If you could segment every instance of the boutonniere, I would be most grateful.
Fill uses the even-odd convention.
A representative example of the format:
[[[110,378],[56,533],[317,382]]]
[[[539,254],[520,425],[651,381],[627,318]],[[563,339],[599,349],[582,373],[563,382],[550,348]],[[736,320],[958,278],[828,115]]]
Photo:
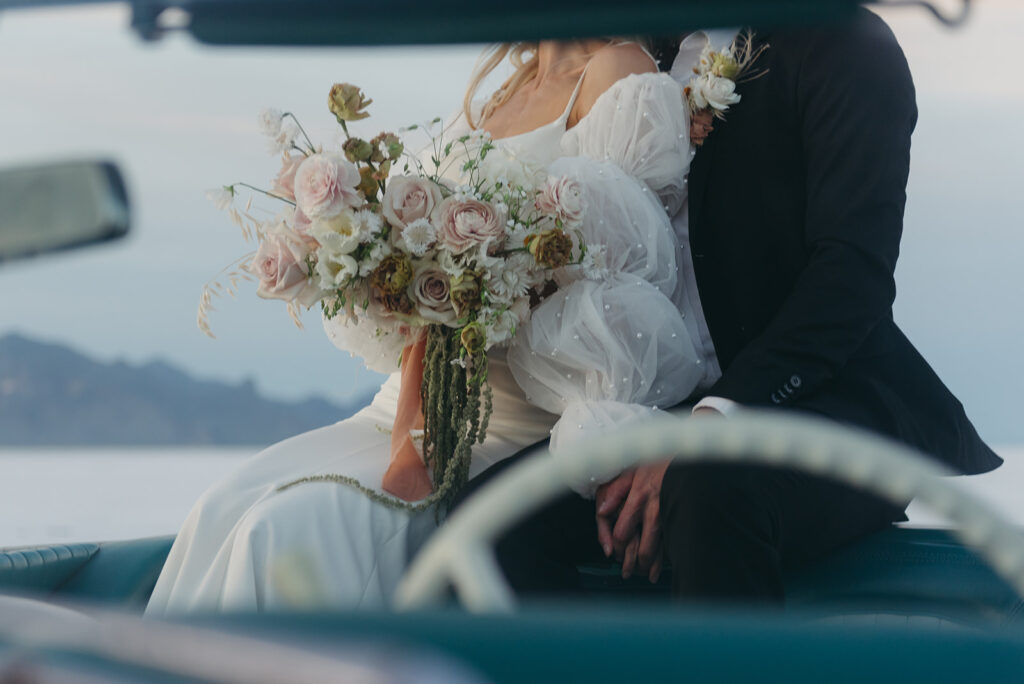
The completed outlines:
[[[689,83],[684,89],[691,116],[690,139],[694,145],[700,146],[713,130],[714,119],[724,120],[726,112],[741,100],[741,96],[735,92],[738,83],[755,79],[763,75],[768,70],[754,71],[753,64],[768,47],[767,43],[754,50],[752,32],[747,31],[740,35],[727,47],[716,50],[709,44],[703,51]]]

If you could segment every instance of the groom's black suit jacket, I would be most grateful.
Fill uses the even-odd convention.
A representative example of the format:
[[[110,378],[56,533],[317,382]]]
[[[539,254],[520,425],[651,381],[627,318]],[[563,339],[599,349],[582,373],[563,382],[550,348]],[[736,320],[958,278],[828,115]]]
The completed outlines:
[[[914,88],[905,58],[889,28],[875,15],[862,9],[854,21],[834,26],[754,33],[755,43],[769,45],[755,65],[768,73],[738,86],[742,101],[731,108],[695,155],[690,172],[690,235],[700,299],[724,375],[707,393],[757,407],[785,407],[820,414],[899,439],[966,473],[985,472],[1002,461],[983,443],[959,403],[894,323],[891,308],[895,295],[894,272],[901,236],[911,136],[917,117]]]

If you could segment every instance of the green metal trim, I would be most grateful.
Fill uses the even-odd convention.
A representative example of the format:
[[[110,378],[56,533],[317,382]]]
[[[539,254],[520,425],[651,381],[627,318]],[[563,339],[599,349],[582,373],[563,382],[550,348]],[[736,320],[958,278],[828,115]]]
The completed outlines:
[[[403,0],[370,6],[353,2],[283,2],[279,0],[209,0],[177,3],[192,15],[188,31],[200,42],[221,45],[351,45],[473,43],[615,35],[671,35],[702,27],[753,25],[764,27],[839,20],[852,15],[859,3],[855,0],[778,0],[774,2],[746,0],[644,0],[629,2],[618,0],[564,0],[560,2],[533,0],[512,3],[480,2],[476,0]],[[145,34],[147,27],[136,22],[136,27]]]

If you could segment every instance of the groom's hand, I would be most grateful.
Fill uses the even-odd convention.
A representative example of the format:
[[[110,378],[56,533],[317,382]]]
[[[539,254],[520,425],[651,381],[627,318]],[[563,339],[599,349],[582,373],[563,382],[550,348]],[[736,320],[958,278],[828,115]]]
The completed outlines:
[[[646,573],[652,582],[656,582],[661,571],[660,489],[669,461],[646,465],[627,471],[599,488],[596,495],[596,517],[599,542],[607,557],[613,554],[623,564],[623,578],[629,578],[637,568]]]

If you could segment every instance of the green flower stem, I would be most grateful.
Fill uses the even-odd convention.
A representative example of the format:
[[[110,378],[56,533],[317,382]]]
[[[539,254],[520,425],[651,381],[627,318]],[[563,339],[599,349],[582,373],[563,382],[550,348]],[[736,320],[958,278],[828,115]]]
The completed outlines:
[[[294,121],[307,144],[311,153],[315,153],[315,147],[306,133],[303,127],[295,115],[290,112],[285,112],[281,117],[290,117]]]
[[[241,186],[263,194],[267,196],[281,201],[296,207],[295,202],[288,199],[243,182],[234,183],[234,186]]]

